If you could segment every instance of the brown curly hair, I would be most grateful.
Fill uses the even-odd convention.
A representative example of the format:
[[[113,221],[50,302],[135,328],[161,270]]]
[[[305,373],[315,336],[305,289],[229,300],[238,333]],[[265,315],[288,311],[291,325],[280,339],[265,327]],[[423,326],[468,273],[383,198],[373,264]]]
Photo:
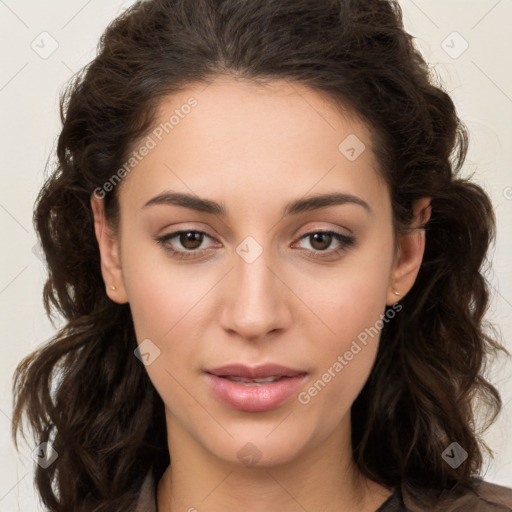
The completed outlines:
[[[495,219],[491,202],[481,187],[458,175],[467,153],[468,135],[450,97],[432,78],[428,67],[403,26],[401,9],[396,2],[378,0],[141,0],[109,25],[100,40],[97,57],[71,80],[60,99],[62,127],[57,146],[58,165],[48,176],[35,204],[34,221],[46,259],[49,274],[44,289],[44,304],[49,317],[56,312],[67,322],[49,342],[20,361],[13,378],[14,406],[12,434],[16,445],[25,415],[37,443],[51,442],[59,456],[48,468],[36,467],[36,485],[45,505],[54,512],[133,510],[143,478],[151,468],[156,481],[170,463],[163,403],[133,351],[137,346],[129,305],[111,302],[105,293],[90,203],[91,194],[109,180],[153,124],[160,99],[189,85],[227,74],[255,80],[284,79],[305,85],[354,110],[375,131],[375,152],[391,194],[395,233],[406,230],[412,218],[412,203],[420,197],[431,197],[432,215],[426,226],[426,249],[417,280],[402,302],[402,313],[383,327],[376,362],[363,389],[352,406],[352,438],[354,459],[361,473],[385,486],[411,485],[448,486],[466,484],[481,471],[483,442],[476,425],[474,400],[481,398],[493,423],[502,406],[499,393],[483,375],[488,355],[502,349],[495,328],[487,329],[483,318],[489,303],[489,288],[482,272],[488,249],[495,236]],[[442,451],[455,440],[469,453],[466,462],[455,470],[442,460]],[[119,215],[115,186],[104,198],[107,217],[114,224]]]

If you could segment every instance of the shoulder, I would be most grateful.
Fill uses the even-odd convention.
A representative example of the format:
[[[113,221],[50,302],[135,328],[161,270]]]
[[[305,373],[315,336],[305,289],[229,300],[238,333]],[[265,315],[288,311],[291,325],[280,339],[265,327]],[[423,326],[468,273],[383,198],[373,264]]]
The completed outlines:
[[[461,512],[465,511],[478,512],[512,512],[512,488],[499,485],[474,477],[471,481],[471,485],[456,489],[413,488],[402,486],[401,491],[401,496],[405,510],[412,512],[421,512],[434,510],[438,512]]]

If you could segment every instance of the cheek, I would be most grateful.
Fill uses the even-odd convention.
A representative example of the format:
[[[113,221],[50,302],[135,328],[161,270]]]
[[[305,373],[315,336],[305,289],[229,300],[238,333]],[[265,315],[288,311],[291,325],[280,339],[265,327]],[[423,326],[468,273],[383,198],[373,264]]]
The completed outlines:
[[[123,252],[123,278],[138,339],[150,337],[163,341],[173,336],[175,331],[179,330],[184,325],[189,325],[197,310],[196,306],[207,293],[211,286],[205,273],[187,271],[186,266],[180,267],[165,254],[163,249],[157,248],[148,243],[127,240]]]
[[[163,397],[179,387],[175,382],[183,382],[198,365],[197,360],[201,341],[204,337],[202,328],[205,311],[204,306],[214,300],[215,291],[214,286],[219,274],[207,270],[191,272],[189,265],[181,266],[172,261],[163,250],[142,242],[132,241],[127,236],[123,248],[123,278],[128,297],[136,335],[139,344],[148,339],[157,347],[155,351],[158,355],[151,364],[146,367],[150,378]]]
[[[372,327],[379,319],[385,308],[392,261],[391,249],[387,250],[389,243],[383,244],[374,243],[370,246],[348,255],[338,268],[333,267],[312,273],[307,277],[306,271],[300,281],[301,289],[298,293],[306,298],[305,302],[324,324],[323,330],[326,334],[331,333],[331,339],[335,341],[329,344],[338,349],[342,349],[348,342],[366,329]]]
[[[198,322],[197,316],[200,311],[201,300],[211,287],[207,279],[191,278],[190,274],[185,274],[165,261],[145,261],[143,252],[136,249],[128,256],[128,250],[123,264],[123,273],[136,335],[139,344],[146,343],[153,355],[151,363],[146,366],[146,371],[155,388],[166,403],[187,410],[190,406],[190,397],[184,390],[190,386],[186,379],[197,366],[198,345],[195,341],[201,339],[194,328]]]
[[[313,354],[317,370],[298,398],[299,403],[309,407],[310,414],[316,412],[325,418],[326,426],[331,425],[333,429],[340,417],[347,413],[368,379],[377,353],[382,325],[381,317],[385,308],[381,300],[377,300],[368,288],[351,290],[348,286],[340,294],[338,302],[329,309],[323,309],[326,320],[334,334],[327,335],[320,339]]]
[[[375,250],[360,254],[345,265],[339,272],[333,273],[330,279],[309,281],[307,285],[310,290],[308,302],[314,306],[314,310],[322,321],[323,326],[315,322],[316,330],[311,329],[312,321],[305,328],[310,330],[308,336],[312,339],[319,339],[316,350],[318,372],[314,376],[311,384],[305,391],[302,403],[307,403],[311,406],[333,408],[332,410],[348,410],[367,380],[376,356],[382,328],[394,318],[385,315],[387,289],[392,257],[376,245]],[[320,329],[325,334],[319,338]]]

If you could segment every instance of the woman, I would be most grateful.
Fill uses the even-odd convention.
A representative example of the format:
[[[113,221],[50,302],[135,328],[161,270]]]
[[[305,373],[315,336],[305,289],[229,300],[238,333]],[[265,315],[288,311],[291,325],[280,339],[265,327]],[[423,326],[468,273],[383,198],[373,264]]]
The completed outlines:
[[[61,103],[63,126],[57,150],[59,165],[42,188],[35,209],[35,222],[47,259],[49,275],[44,292],[45,306],[62,314],[68,322],[49,344],[22,360],[15,376],[14,437],[25,414],[41,445],[45,462],[37,467],[36,484],[45,505],[52,511],[279,511],[512,510],[512,490],[483,481],[479,476],[483,459],[475,422],[476,397],[484,398],[492,423],[501,406],[500,393],[481,375],[488,351],[505,349],[482,329],[489,293],[481,268],[494,233],[494,213],[488,197],[478,185],[458,177],[467,149],[467,134],[448,95],[432,83],[427,67],[404,30],[398,4],[379,0],[151,0],[138,3],[106,28],[98,56],[73,80]]]

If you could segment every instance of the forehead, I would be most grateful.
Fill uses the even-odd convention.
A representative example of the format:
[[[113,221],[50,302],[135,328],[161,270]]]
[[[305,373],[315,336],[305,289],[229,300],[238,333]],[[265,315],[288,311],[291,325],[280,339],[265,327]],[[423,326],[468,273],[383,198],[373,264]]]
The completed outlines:
[[[338,133],[348,129],[369,141],[370,129],[353,110],[324,92],[312,89],[302,84],[286,80],[271,80],[263,82],[220,76],[207,83],[191,84],[185,89],[164,98],[159,105],[155,126],[164,128],[165,133],[183,131],[185,125],[191,126],[196,119],[205,128],[212,130],[220,130],[219,137],[228,132],[231,136],[245,135],[249,129],[261,142],[265,134],[267,143],[273,140],[280,143],[288,139],[295,143],[299,135],[305,135],[315,142],[315,132],[325,135],[328,131]],[[280,128],[280,137],[276,140],[273,131]],[[192,97],[195,103],[193,108],[188,107]],[[193,125],[198,136],[197,125]],[[184,123],[188,117],[193,120]],[[172,125],[165,126],[170,120]]]
[[[366,191],[366,197],[370,202],[384,185],[379,176],[378,164],[371,149],[373,143],[371,129],[354,114],[328,97],[303,85],[282,80],[259,84],[244,80],[220,77],[208,84],[202,83],[192,85],[163,99],[159,106],[153,129],[146,138],[141,140],[135,151],[145,146],[150,147],[125,179],[126,193],[146,200],[164,187],[207,196],[224,193],[227,187],[264,199],[269,197],[269,193],[284,195],[295,188],[294,195],[334,188],[344,187],[344,192],[357,194]]]

